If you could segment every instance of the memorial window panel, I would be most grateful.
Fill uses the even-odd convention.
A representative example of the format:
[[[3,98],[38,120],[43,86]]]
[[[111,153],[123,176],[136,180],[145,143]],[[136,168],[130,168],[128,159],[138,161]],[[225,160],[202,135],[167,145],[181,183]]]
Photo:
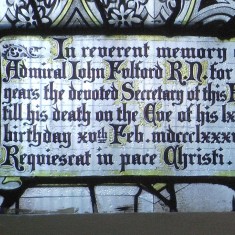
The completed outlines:
[[[235,210],[234,191],[234,161],[233,156],[235,136],[234,84],[234,23],[235,3],[231,0],[222,1],[192,0],[188,1],[112,0],[4,0],[0,9],[1,96],[0,202],[2,213],[31,214],[65,213],[69,214],[88,213],[176,212],[229,211]]]

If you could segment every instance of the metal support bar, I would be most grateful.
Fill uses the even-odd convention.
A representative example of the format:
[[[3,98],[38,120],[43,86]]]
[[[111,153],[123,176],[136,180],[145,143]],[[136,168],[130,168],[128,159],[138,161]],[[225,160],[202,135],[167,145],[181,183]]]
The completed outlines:
[[[137,193],[134,197],[134,212],[136,212],[137,214],[138,210],[138,205],[139,197],[142,192],[142,188],[140,187]]]
[[[167,184],[166,189],[170,195],[170,199],[169,202],[170,212],[175,212],[179,211],[177,209],[177,203],[176,194],[174,186],[174,184]]]
[[[98,208],[96,199],[95,190],[95,186],[91,185],[90,184],[89,188],[91,200],[92,205],[92,209],[93,213],[98,213]]]
[[[141,185],[142,188],[146,191],[153,195],[157,196],[163,203],[169,207],[169,201],[162,195],[156,190],[154,189],[152,185]]]
[[[168,191],[170,195],[170,199],[168,199],[165,197],[151,185],[147,185],[141,184],[141,187],[146,191],[152,194],[153,195],[157,196],[166,206],[168,206],[171,212],[176,212],[177,210],[177,206],[175,193],[174,186],[173,184],[168,186],[167,184],[167,191]],[[173,189],[172,187],[173,185]]]
[[[6,213],[12,205],[16,204],[16,214],[18,213],[17,211],[19,211],[19,200],[20,198],[27,188],[22,185],[22,186],[16,189],[12,190],[2,190],[0,191],[0,195],[3,196],[4,199],[0,207],[0,213]]]

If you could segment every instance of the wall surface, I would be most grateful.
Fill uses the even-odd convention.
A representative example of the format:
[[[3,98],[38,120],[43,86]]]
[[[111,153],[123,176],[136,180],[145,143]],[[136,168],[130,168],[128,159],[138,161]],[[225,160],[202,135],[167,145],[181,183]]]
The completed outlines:
[[[235,234],[235,215],[232,213],[173,213],[169,214],[128,214],[122,215],[118,214],[108,215],[70,215],[48,216],[0,216],[0,235],[42,235],[51,235],[55,234],[60,235],[72,235],[76,234],[83,235],[131,235],[129,234],[144,235],[153,234],[168,235],[181,234],[198,235],[202,234],[209,235],[231,235]]]

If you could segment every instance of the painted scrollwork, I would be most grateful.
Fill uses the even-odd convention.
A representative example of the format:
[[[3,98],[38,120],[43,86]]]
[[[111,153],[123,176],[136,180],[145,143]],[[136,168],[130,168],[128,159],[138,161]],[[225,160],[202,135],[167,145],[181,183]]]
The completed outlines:
[[[3,3],[4,9],[2,12],[2,15],[0,15],[0,20],[4,18],[5,17],[12,27],[21,28],[36,28],[40,25],[39,24],[43,25],[47,25],[49,26],[51,25],[53,20],[52,19],[53,11],[59,6],[60,2],[60,0],[38,0],[34,9],[31,1],[27,0],[5,0],[4,5]]]
[[[50,9],[48,8],[53,8],[59,5],[61,1],[62,0],[38,0],[38,2],[42,4],[44,7]]]
[[[7,6],[8,8],[5,16],[8,21],[13,26],[11,27],[22,28],[37,28],[38,26],[39,18],[41,22],[43,25],[51,24],[51,20],[46,14],[45,6],[42,6],[38,5],[37,8],[37,12],[35,12],[35,10],[32,6],[31,2],[28,0],[18,0],[16,1],[7,1]]]
[[[152,2],[148,0],[127,0],[129,1],[117,0],[113,1],[101,0],[106,13],[107,19],[108,17],[108,22],[111,26],[123,28],[121,27],[128,27],[141,25],[146,24],[164,24],[172,14],[174,9],[176,6],[176,2],[173,0],[161,0]]]
[[[217,27],[219,25],[218,22],[222,22],[223,23],[227,22],[233,18],[235,14],[235,1],[233,0],[217,0],[211,1],[199,0],[194,0],[186,1],[188,0],[184,0],[182,1],[181,2],[181,9],[175,21],[176,24],[189,25],[195,25],[197,24],[204,25],[212,23],[216,23]]]
[[[204,8],[200,9],[200,6],[198,2],[195,3],[195,6],[190,20],[190,24],[195,24],[199,22],[203,22],[201,23],[206,24],[213,22],[218,22],[218,21],[222,22],[226,22],[230,20],[235,14],[235,1],[233,0],[216,0],[216,4],[210,5]]]
[[[183,0],[179,1],[175,0],[103,0],[41,0],[34,1],[26,0],[4,0],[1,2],[0,21],[0,26],[4,28],[14,27],[19,28],[37,28],[41,26],[52,27],[58,26],[71,27],[83,25],[91,25],[102,26],[106,22],[110,27],[117,28],[127,28],[139,26],[153,26],[164,25],[169,22],[174,25],[203,25],[215,23],[215,28],[219,26],[218,22],[223,23],[227,22],[233,18],[235,14],[235,0]],[[100,20],[103,16],[103,22]]]
[[[5,59],[12,60],[20,60],[26,57],[29,58],[42,58],[43,56],[44,55],[40,54],[40,50],[44,47],[31,47],[27,48],[23,46],[19,45],[16,45],[10,44],[9,45],[5,45],[2,47],[6,50],[2,53],[2,55]]]
[[[132,26],[132,25],[141,23],[143,19],[139,16],[141,15],[136,15],[134,10],[133,9],[128,7],[129,6],[125,4],[121,4],[118,8],[111,8],[108,14],[109,15],[109,19],[108,20],[109,24],[115,26],[115,27],[119,27]]]

